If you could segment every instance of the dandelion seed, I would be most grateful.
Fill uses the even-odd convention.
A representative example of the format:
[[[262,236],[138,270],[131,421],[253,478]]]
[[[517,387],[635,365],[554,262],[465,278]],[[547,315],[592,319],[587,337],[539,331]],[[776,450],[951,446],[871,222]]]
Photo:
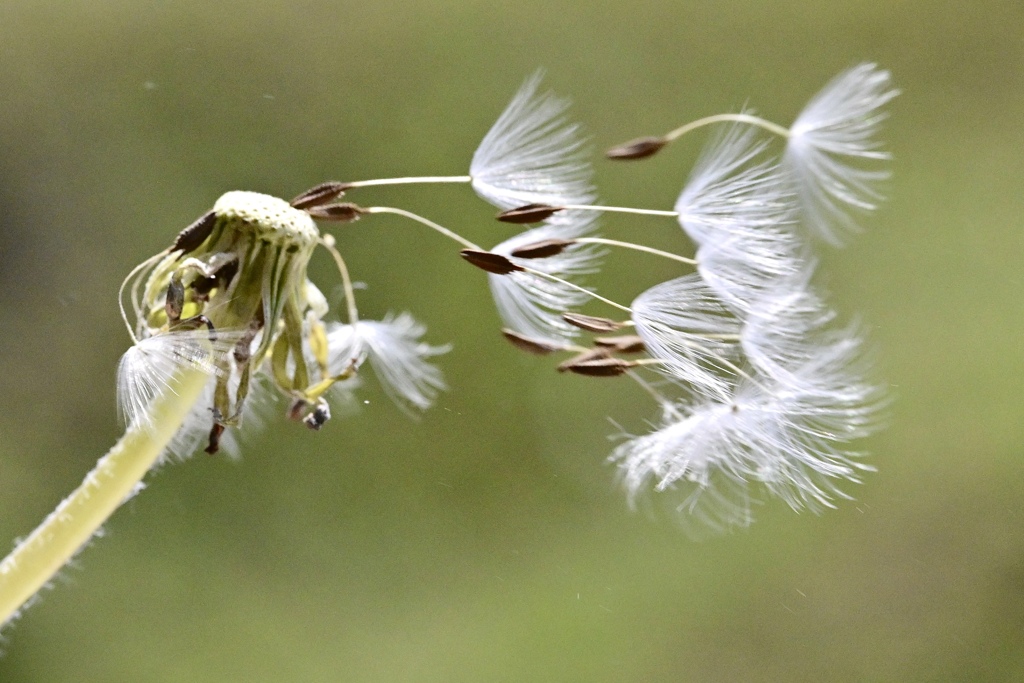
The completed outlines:
[[[119,412],[126,425],[148,425],[150,418],[147,410],[153,399],[165,392],[173,390],[175,378],[181,369],[194,369],[214,375],[223,374],[223,361],[242,335],[236,332],[222,332],[215,335],[213,341],[207,329],[169,332],[143,339],[128,349],[123,355],[119,363],[117,373],[117,391]]]
[[[741,338],[741,345],[748,360],[759,373],[784,385],[791,385],[797,378],[792,375],[795,368],[805,367],[808,362],[823,355],[823,351],[837,344],[846,344],[848,340],[858,340],[859,336],[846,329],[833,330],[828,327],[836,320],[836,313],[807,285],[765,297],[757,302],[746,318]]]
[[[882,197],[878,185],[890,176],[888,169],[877,168],[877,163],[890,158],[875,137],[881,123],[888,115],[882,108],[900,92],[891,86],[890,73],[867,62],[852,68],[836,77],[808,103],[790,129],[783,165],[792,178],[803,207],[803,219],[808,228],[833,245],[841,245],[846,233],[860,229],[851,212],[868,212],[874,210]]]
[[[506,326],[522,335],[552,341],[567,340],[578,336],[579,329],[562,318],[563,313],[579,307],[590,299],[587,294],[564,284],[531,273],[513,272],[506,275],[487,275],[496,307]],[[492,251],[506,257],[514,264],[570,281],[597,269],[601,253],[591,245],[573,244],[548,257],[540,258],[525,258],[514,256],[517,251],[540,243],[557,242],[569,242],[593,231],[593,220],[577,215],[573,223],[548,223],[515,236],[496,246]]]
[[[782,296],[806,286],[812,276],[816,263],[806,246],[794,233],[776,227],[765,226],[756,230],[737,230],[714,241],[708,241],[697,250],[698,271],[708,285],[737,316],[746,317],[756,302],[766,300],[773,296]]]
[[[341,372],[350,364],[361,365],[364,359],[368,359],[386,392],[399,406],[426,409],[434,402],[438,393],[447,388],[439,370],[428,362],[429,358],[448,352],[451,346],[433,346],[420,341],[426,329],[406,312],[395,316],[389,315],[380,321],[361,320],[347,325],[336,324],[329,327],[327,338],[330,351],[330,368],[336,374]]]
[[[871,433],[878,425],[878,414],[884,406],[881,391],[843,364],[851,356],[836,353],[824,362],[811,362],[794,369],[794,377],[803,376],[805,381],[783,386],[766,378],[738,379],[727,397],[694,403],[682,402],[666,406],[660,426],[649,434],[631,438],[617,448],[609,459],[620,468],[623,482],[632,500],[649,487],[659,494],[671,491],[680,511],[699,516],[716,531],[751,523],[750,501],[764,495],[779,496],[795,510],[834,507],[834,500],[849,497],[841,488],[844,482],[860,482],[860,473],[873,468],[861,462],[861,454],[849,448],[848,443]]]
[[[661,425],[649,434],[633,436],[616,448],[608,460],[617,466],[630,503],[633,507],[648,494],[667,499],[685,527],[695,535],[705,531],[720,532],[730,528],[748,526],[752,521],[750,486],[744,469],[734,467],[736,446],[741,445],[742,423],[728,404],[678,405],[664,404]]]
[[[723,395],[728,389],[728,379],[722,373],[732,373],[735,366],[729,359],[735,360],[738,346],[740,323],[708,285],[696,273],[659,284],[640,294],[631,304],[633,324],[651,356],[662,361],[664,372],[681,381],[688,383],[699,393],[716,396]]]
[[[688,182],[675,205],[679,221],[689,237],[699,246],[724,240],[736,235],[764,229],[777,229],[793,220],[795,197],[776,165],[763,156],[768,143],[759,138],[757,128],[735,123],[721,129],[708,145],[695,166]]]
[[[525,83],[481,142],[473,156],[470,173],[474,190],[484,199],[501,209],[511,209],[530,204],[544,204],[556,206],[567,204],[591,204],[595,199],[585,142],[580,135],[579,127],[566,119],[569,102],[552,94],[538,92],[543,73],[538,72]],[[552,223],[572,223],[575,219],[570,215],[556,215],[550,219]]]

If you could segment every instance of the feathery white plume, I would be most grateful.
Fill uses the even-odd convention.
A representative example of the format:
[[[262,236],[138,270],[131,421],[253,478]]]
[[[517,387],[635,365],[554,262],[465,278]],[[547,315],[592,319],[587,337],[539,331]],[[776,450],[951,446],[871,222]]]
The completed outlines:
[[[697,269],[706,282],[732,311],[742,318],[748,316],[754,303],[806,287],[817,263],[799,236],[783,227],[765,226],[753,230],[740,229],[702,245],[696,253]]]
[[[874,137],[881,123],[888,115],[882,108],[900,92],[892,87],[890,74],[873,64],[863,63],[846,71],[834,79],[809,102],[791,127],[782,165],[790,175],[801,201],[804,221],[808,228],[830,243],[840,246],[845,232],[860,230],[850,211],[872,211],[882,197],[877,185],[890,176],[889,170],[877,167],[877,162],[891,158]]]
[[[215,375],[221,372],[218,362],[228,354],[242,337],[242,333],[221,331],[214,334],[204,328],[196,330],[174,331],[155,335],[140,340],[122,355],[117,370],[117,396],[119,412],[126,425],[148,425],[151,419],[148,410],[152,401],[167,390],[172,390],[176,375],[184,368],[196,369]]]
[[[538,89],[543,73],[539,72],[527,80],[481,142],[472,159],[470,173],[474,190],[484,199],[502,209],[510,209],[533,203],[539,203],[557,206],[569,204],[592,204],[596,198],[591,180],[592,172],[578,125],[569,123],[565,115],[570,103],[549,92],[538,94]],[[551,217],[550,222],[556,224],[573,222],[572,211]]]
[[[741,343],[745,356],[758,373],[784,385],[792,386],[797,379],[807,379],[793,376],[794,369],[805,367],[808,362],[824,355],[834,346],[842,346],[860,337],[852,330],[827,328],[837,316],[808,285],[803,288],[794,288],[790,291],[767,297],[757,302],[746,318],[741,337]]]
[[[328,327],[329,366],[332,374],[340,374],[354,362],[357,367],[367,358],[385,391],[399,407],[425,409],[433,403],[439,391],[446,389],[440,370],[427,362],[428,358],[447,352],[450,346],[432,346],[420,341],[426,329],[407,312],[395,316],[390,314],[380,321],[360,320],[353,324],[335,324]]]
[[[737,429],[738,418],[729,405],[722,403],[694,405],[664,403],[660,427],[645,435],[631,437],[616,448],[608,460],[616,464],[630,504],[635,505],[650,489],[658,498],[664,498],[678,514],[678,519],[694,536],[709,532],[722,532],[734,527],[747,527],[752,521],[750,488],[742,462],[736,464],[733,449],[742,446],[741,430]]]
[[[641,293],[631,304],[633,322],[637,333],[644,341],[645,346],[651,356],[662,361],[661,371],[676,379],[689,383],[695,391],[706,395],[721,396],[728,392],[729,381],[723,374],[734,374],[740,328],[739,321],[696,273],[659,284]]]
[[[697,513],[715,530],[750,524],[748,484],[785,500],[793,509],[834,507],[834,499],[849,497],[840,488],[842,481],[859,482],[860,472],[873,469],[860,461],[861,454],[848,448],[848,442],[868,435],[878,426],[880,411],[886,406],[881,389],[864,379],[858,359],[859,343],[840,344],[822,358],[812,359],[791,368],[791,384],[783,385],[764,377],[744,378],[735,383],[729,396],[693,404],[681,403],[665,406],[661,426],[650,434],[632,438],[615,449],[610,460],[618,465],[631,500],[652,483],[656,492],[671,492],[682,499],[678,511]]]
[[[776,227],[794,221],[795,196],[775,163],[762,157],[768,143],[758,137],[758,130],[746,124],[733,124],[720,130],[707,146],[692,171],[689,179],[675,206],[682,228],[698,246],[723,240],[736,233]]]

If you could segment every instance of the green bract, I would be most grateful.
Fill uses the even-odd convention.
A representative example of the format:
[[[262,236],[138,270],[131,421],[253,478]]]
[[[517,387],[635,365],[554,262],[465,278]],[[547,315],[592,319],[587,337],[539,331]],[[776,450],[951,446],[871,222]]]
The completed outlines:
[[[310,215],[277,198],[253,192],[235,191],[223,195],[208,214],[181,233],[169,251],[150,260],[139,274],[146,279],[140,297],[133,287],[133,302],[137,315],[136,333],[139,342],[164,336],[173,347],[178,337],[195,346],[197,334],[179,335],[205,326],[209,331],[216,382],[213,394],[211,449],[223,427],[237,424],[248,394],[253,370],[269,359],[273,383],[293,400],[292,417],[308,417],[321,407],[323,393],[336,381],[351,374],[329,375],[326,331],[322,321],[329,308],[323,294],[307,277],[307,267],[314,249],[321,241],[319,230]],[[215,353],[217,339],[226,336],[234,342],[230,353]]]

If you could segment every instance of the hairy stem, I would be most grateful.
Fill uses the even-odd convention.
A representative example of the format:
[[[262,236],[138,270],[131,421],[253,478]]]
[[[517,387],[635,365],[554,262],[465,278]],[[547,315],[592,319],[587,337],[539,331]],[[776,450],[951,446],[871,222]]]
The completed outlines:
[[[0,624],[5,624],[18,614],[22,606],[34,595],[84,546],[100,527],[131,494],[160,456],[201,395],[209,375],[204,371],[188,368],[180,371],[168,389],[151,404],[148,424],[130,426],[114,447],[100,459],[78,488],[69,496],[23,541],[0,564]]]

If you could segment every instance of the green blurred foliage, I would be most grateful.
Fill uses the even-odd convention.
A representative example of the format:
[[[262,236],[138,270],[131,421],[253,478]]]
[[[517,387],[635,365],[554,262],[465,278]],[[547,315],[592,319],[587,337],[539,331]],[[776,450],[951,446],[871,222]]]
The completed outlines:
[[[634,387],[554,374],[546,361],[521,356],[501,341],[482,275],[462,263],[449,244],[411,224],[383,216],[334,231],[357,279],[368,283],[359,300],[368,316],[407,309],[429,324],[429,341],[455,343],[441,362],[452,389],[419,421],[406,420],[369,379],[360,410],[315,435],[279,419],[247,442],[241,461],[204,457],[161,469],[6,637],[0,681],[148,681],[1009,681],[1024,678],[1024,420],[1022,179],[1024,175],[1024,5],[1004,0],[604,2],[166,2],[5,0],[0,15],[0,538],[25,534],[73,487],[117,437],[112,370],[126,345],[114,298],[123,275],[233,188],[290,196],[322,180],[465,172],[474,146],[525,76],[544,66],[549,86],[572,97],[598,148],[747,103],[784,124],[835,73],[865,59],[889,68],[902,90],[884,134],[896,158],[890,201],[849,248],[824,254],[821,279],[841,311],[869,323],[896,400],[889,428],[867,444],[879,469],[840,509],[819,517],[768,504],[751,530],[696,544],[665,518],[630,513],[607,465],[609,418],[639,430],[653,408]],[[602,197],[610,203],[670,207],[700,146],[694,142],[638,166],[597,165]],[[509,234],[465,187],[367,189],[363,198],[419,211],[488,245]],[[618,254],[600,280],[603,290],[624,300],[672,272],[668,266]],[[605,233],[680,248],[679,231],[655,220],[607,218]],[[313,263],[318,281],[333,281],[329,261]]]

